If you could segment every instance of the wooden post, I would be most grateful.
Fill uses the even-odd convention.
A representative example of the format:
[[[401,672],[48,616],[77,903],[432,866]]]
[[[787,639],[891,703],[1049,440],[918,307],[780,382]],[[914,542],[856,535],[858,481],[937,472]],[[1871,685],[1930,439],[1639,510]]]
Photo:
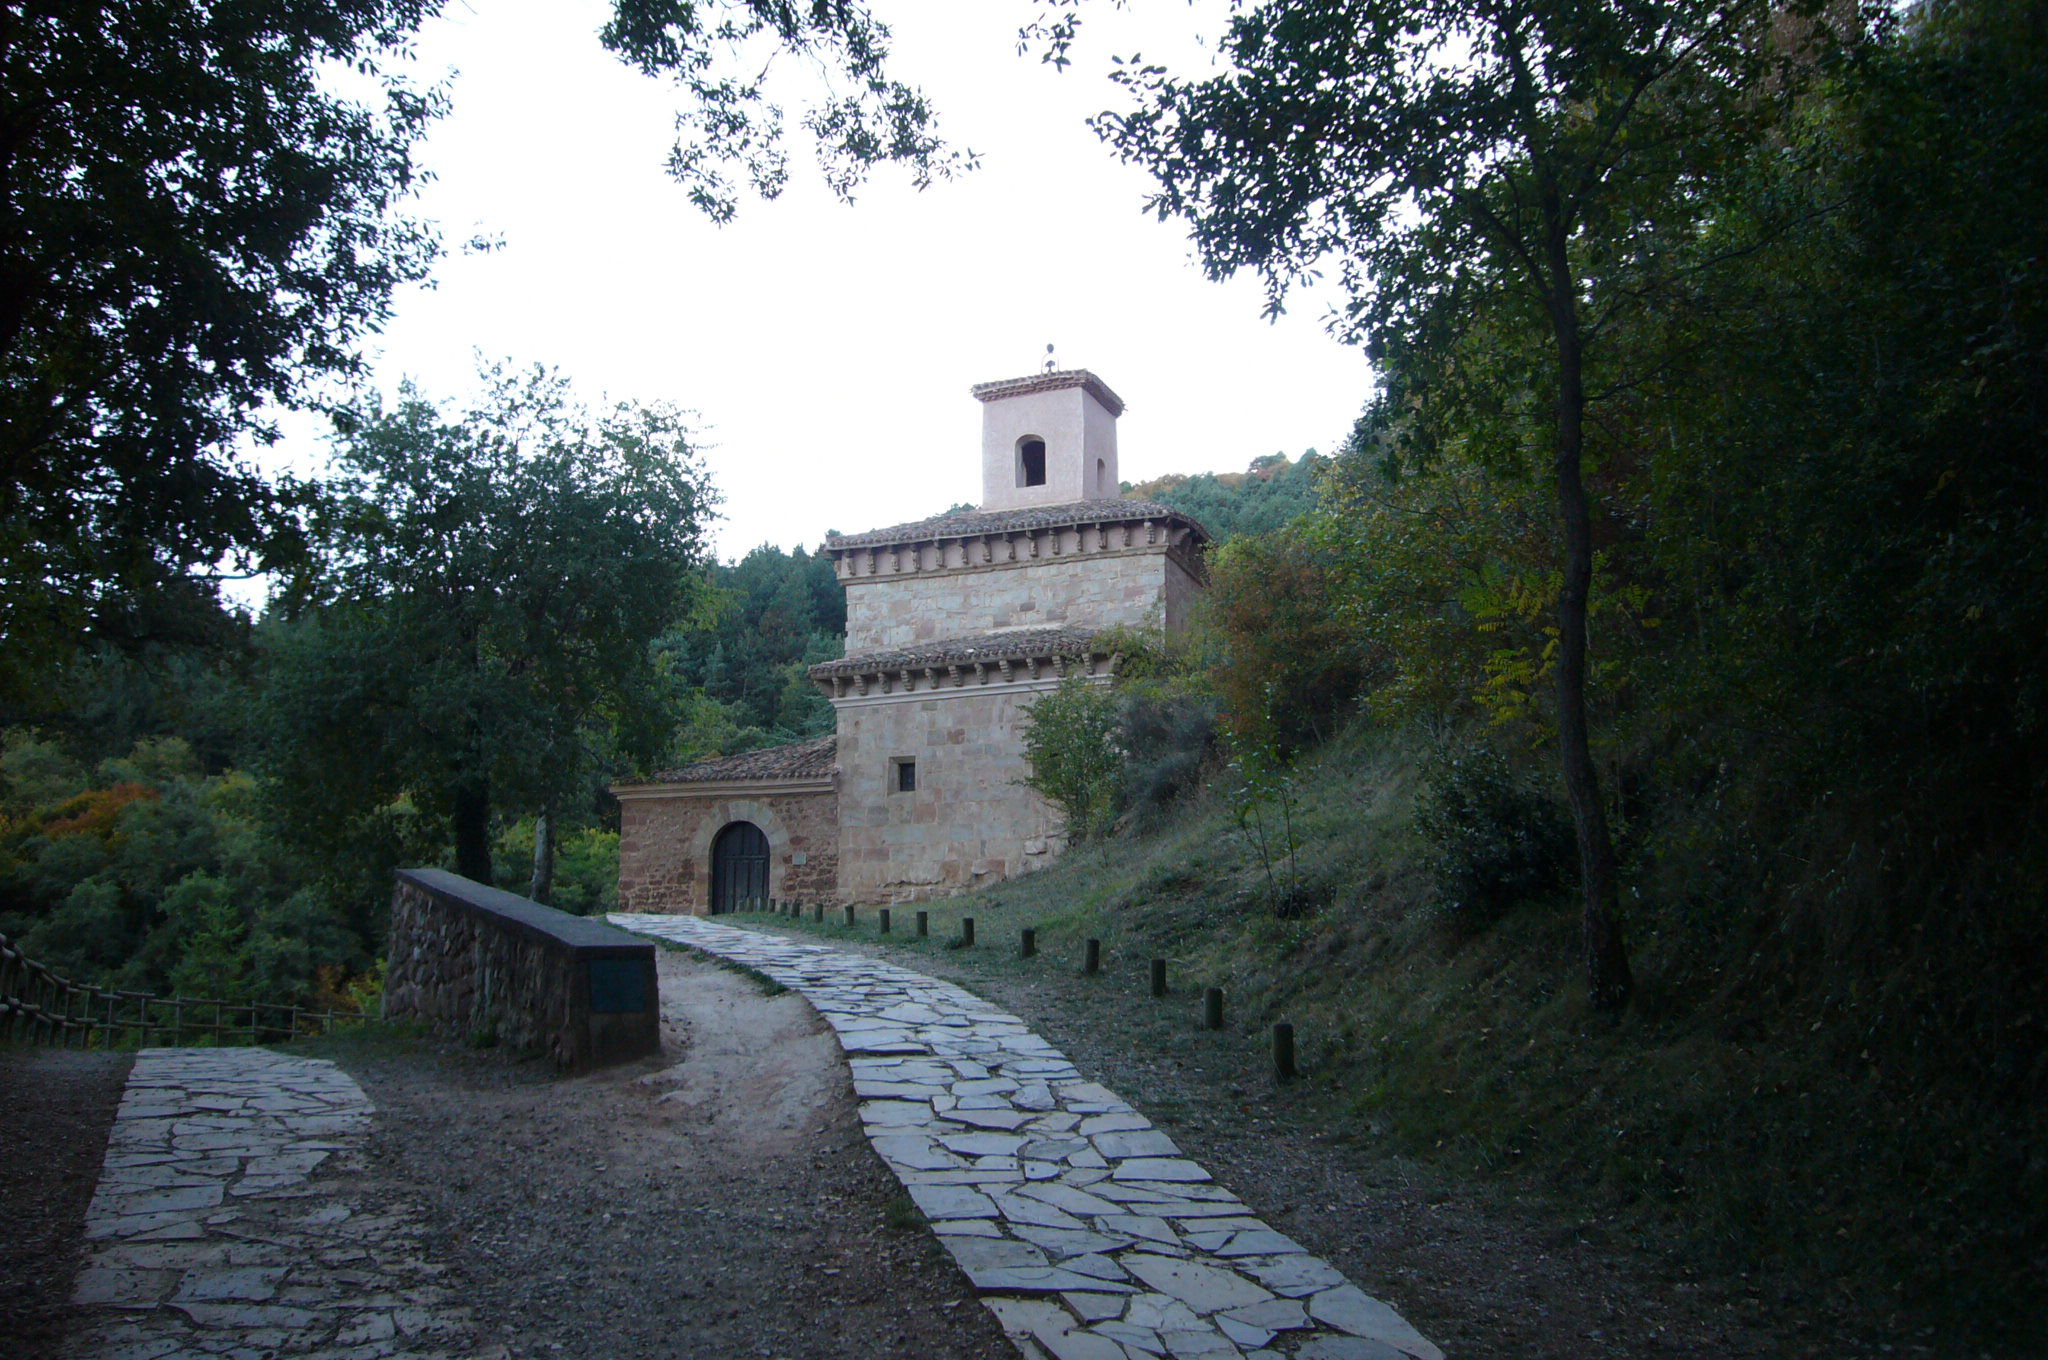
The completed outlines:
[[[1165,959],[1155,958],[1150,963],[1150,991],[1153,998],[1161,998],[1167,995],[1167,963]]]
[[[1034,928],[1022,928],[1020,934],[1020,957],[1028,959],[1036,955],[1036,933]]]
[[[891,909],[885,907],[878,910],[878,931],[882,934],[891,934],[892,918]]]
[[[963,917],[961,921],[962,937],[962,947],[970,947],[974,946],[974,929],[975,923],[973,917]]]
[[[1217,987],[1208,987],[1204,993],[1204,1028],[1213,1031],[1221,1031],[1224,1027],[1223,989]]]
[[[1290,1021],[1274,1022],[1272,1034],[1273,1059],[1276,1081],[1285,1082],[1293,1080],[1297,1074],[1295,1051],[1295,1039],[1294,1028]]]
[[[1084,976],[1096,976],[1100,970],[1100,939],[1091,938],[1085,941],[1083,971]]]
[[[856,913],[854,904],[846,904],[843,908],[843,926],[849,929],[854,928],[856,921]]]
[[[925,910],[917,910],[915,918],[915,934],[918,939],[927,938],[929,934],[929,913]]]

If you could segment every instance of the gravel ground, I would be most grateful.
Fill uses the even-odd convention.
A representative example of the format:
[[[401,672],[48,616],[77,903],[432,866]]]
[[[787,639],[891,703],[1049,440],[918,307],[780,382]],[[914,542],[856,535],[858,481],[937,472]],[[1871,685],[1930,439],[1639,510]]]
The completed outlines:
[[[0,1354],[11,1360],[53,1360],[62,1355],[61,1341],[76,1311],[68,1305],[72,1283],[80,1265],[84,1214],[96,1186],[107,1137],[130,1063],[129,1055],[26,1047],[0,1049],[0,1225]]]
[[[990,1360],[1015,1354],[863,1138],[837,1042],[796,994],[765,996],[755,982],[692,957],[663,952],[661,984],[670,1031],[664,1057],[579,1078],[557,1080],[540,1062],[422,1045],[325,1049],[355,1076],[382,1111],[370,1151],[375,1166],[409,1189],[430,1220],[423,1253],[450,1266],[450,1292],[474,1309],[483,1337],[502,1341],[513,1357],[586,1357],[590,1360],[917,1357],[921,1360]]]
[[[1547,1204],[1401,1158],[1357,1138],[1310,1086],[1278,1087],[1271,1080],[1263,1033],[1199,1031],[1200,997],[1180,994],[1156,1002],[1147,995],[1143,961],[1106,959],[1104,976],[1085,980],[1069,965],[1044,956],[1021,965],[1007,929],[996,925],[974,951],[825,940],[959,982],[1024,1018],[1079,1065],[1140,1108],[1263,1217],[1396,1308],[1451,1356],[1479,1360],[1621,1360],[1625,1357],[1681,1357],[1691,1360],[1833,1360],[1946,1354],[1936,1340],[1886,1331],[1882,1319],[1787,1295],[1765,1276],[1701,1274],[1670,1254],[1620,1240]]]

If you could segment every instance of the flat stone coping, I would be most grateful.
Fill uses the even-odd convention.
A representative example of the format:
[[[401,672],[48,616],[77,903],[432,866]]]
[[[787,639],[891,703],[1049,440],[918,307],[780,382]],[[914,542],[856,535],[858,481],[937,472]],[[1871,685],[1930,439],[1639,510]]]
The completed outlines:
[[[172,1360],[203,1356],[321,1356],[357,1360],[503,1354],[502,1349],[476,1351],[467,1310],[452,1306],[434,1281],[443,1268],[422,1258],[417,1211],[367,1193],[361,1160],[375,1108],[356,1083],[331,1061],[286,1056],[260,1048],[159,1048],[142,1050],[134,1063],[109,1138],[102,1175],[86,1217],[89,1258],[76,1283],[73,1302],[93,1310],[66,1354],[77,1360]]]
[[[835,1030],[849,1059],[866,1134],[1022,1353],[1039,1360],[1151,1360],[1166,1356],[1267,1360],[1442,1360],[1443,1353],[1390,1308],[1265,1222],[1128,1104],[1084,1074],[1021,1021],[955,985],[870,958],[689,916],[616,914],[616,924],[743,964],[804,995]]]
[[[558,949],[571,950],[590,957],[643,956],[649,947],[624,932],[591,918],[574,915],[439,869],[399,869],[394,877],[441,901],[501,927]]]

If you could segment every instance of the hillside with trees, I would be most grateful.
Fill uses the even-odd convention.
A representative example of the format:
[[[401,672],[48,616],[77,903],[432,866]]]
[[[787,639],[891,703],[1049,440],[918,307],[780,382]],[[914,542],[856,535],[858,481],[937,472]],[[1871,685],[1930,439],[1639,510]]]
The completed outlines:
[[[1795,32],[1780,84],[1758,86],[1759,47],[1723,51],[1722,10],[1673,13],[1666,33],[1617,29],[1594,47],[1490,13],[1489,57],[1442,85],[1366,98],[1416,31],[1409,8],[1294,6],[1284,26],[1247,12],[1233,29],[1234,75],[1184,84],[1154,71],[1108,134],[1162,176],[1162,203],[1189,218],[1216,266],[1257,266],[1280,288],[1323,254],[1358,250],[1359,328],[1386,380],[1303,516],[1217,551],[1204,628],[1103,695],[1045,711],[1039,779],[1097,848],[1005,899],[1180,959],[1267,1015],[1313,1022],[1326,1091],[1360,1135],[1559,1195],[1647,1234],[1675,1231],[1692,1254],[1769,1273],[1805,1305],[1857,1288],[1902,1322],[2007,1354],[2038,1351],[2048,1180],[2033,1153],[2048,1135],[2045,681],[2048,335],[2037,201],[2048,186],[2048,36],[2037,8],[1986,2],[1871,16],[1853,33]],[[1287,177],[1225,149],[1319,126]]]
[[[1311,448],[1297,461],[1280,452],[1254,459],[1243,473],[1172,474],[1140,483],[1123,483],[1122,492],[1129,497],[1157,502],[1192,516],[1206,528],[1218,545],[1244,534],[1267,533],[1277,529],[1311,509],[1315,503],[1315,479],[1331,462]]]

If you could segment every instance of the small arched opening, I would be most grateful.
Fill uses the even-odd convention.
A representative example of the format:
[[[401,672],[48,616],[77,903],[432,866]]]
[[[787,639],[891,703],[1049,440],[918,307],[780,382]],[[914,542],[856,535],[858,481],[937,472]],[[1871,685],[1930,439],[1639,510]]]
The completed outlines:
[[[717,914],[743,910],[748,904],[767,901],[769,893],[769,847],[766,835],[751,822],[737,821],[724,826],[713,843],[710,904],[711,913]]]
[[[1110,490],[1108,479],[1106,459],[1097,458],[1095,466],[1094,496],[1099,499],[1107,498]]]
[[[1045,485],[1046,480],[1046,445],[1042,438],[1035,436],[1025,436],[1017,442],[1017,486],[1022,487],[1033,487]]]

